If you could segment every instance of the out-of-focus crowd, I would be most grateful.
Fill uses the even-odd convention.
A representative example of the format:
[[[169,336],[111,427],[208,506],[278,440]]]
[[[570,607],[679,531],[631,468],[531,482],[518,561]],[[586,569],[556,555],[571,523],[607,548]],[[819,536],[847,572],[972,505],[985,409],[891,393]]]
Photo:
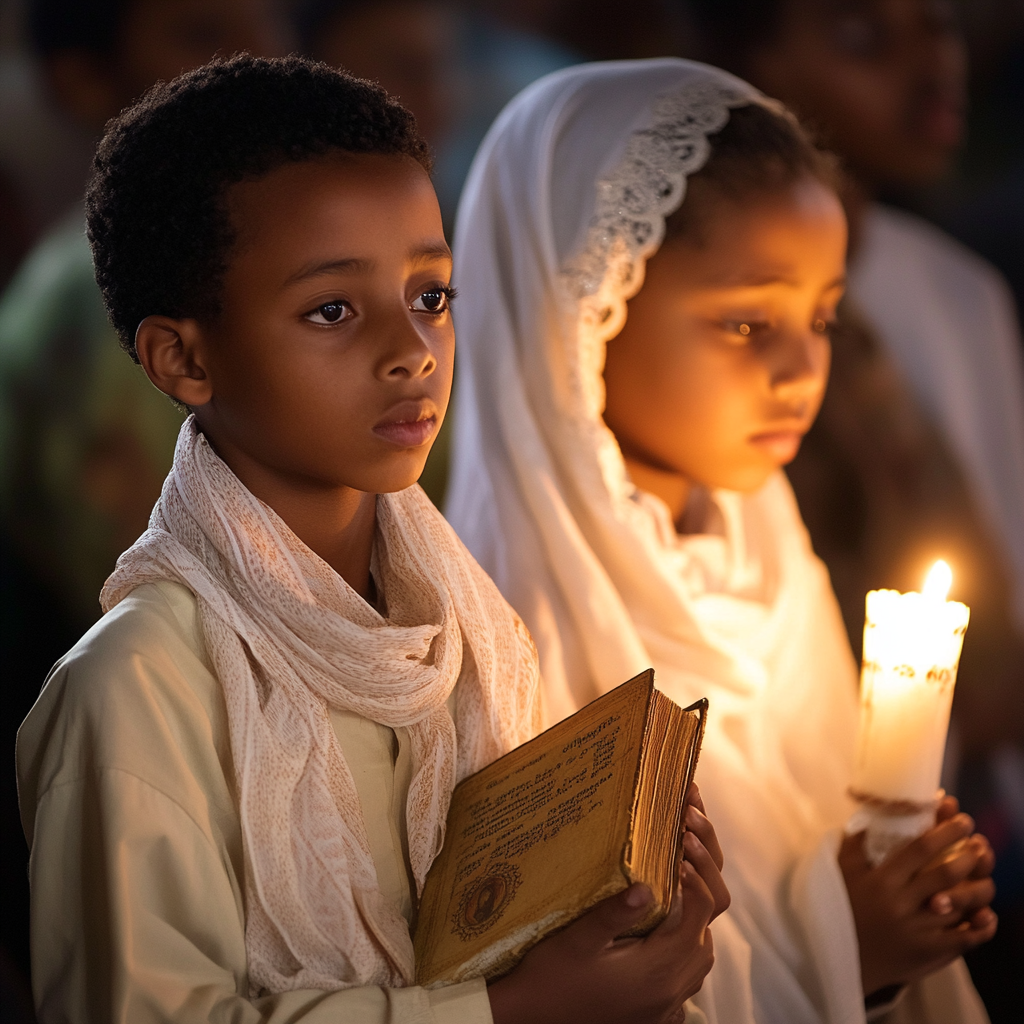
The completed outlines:
[[[957,566],[957,597],[972,605],[945,778],[996,848],[1000,933],[969,962],[994,1023],[1019,1019],[1024,994],[1024,460],[1019,309],[1024,308],[1024,2],[1017,0],[506,0],[8,0],[0,6],[0,654],[5,682],[0,747],[0,851],[5,909],[0,918],[0,1020],[30,1021],[27,854],[18,821],[13,762],[14,735],[53,662],[99,617],[98,592],[118,556],[142,531],[168,468],[182,415],[119,349],[93,277],[81,203],[93,149],[106,121],[155,82],[239,49],[267,56],[299,51],[379,82],[412,109],[435,152],[435,182],[447,230],[455,230],[458,195],[477,146],[504,104],[527,83],[580,60],[683,55],[725,67],[790,105],[843,161],[851,231],[850,286],[834,348],[833,374],[825,407],[789,473],[816,549],[827,563],[857,652],[865,591],[879,586],[917,589],[924,560],[940,552]],[[421,482],[437,502],[444,495],[448,425]]]

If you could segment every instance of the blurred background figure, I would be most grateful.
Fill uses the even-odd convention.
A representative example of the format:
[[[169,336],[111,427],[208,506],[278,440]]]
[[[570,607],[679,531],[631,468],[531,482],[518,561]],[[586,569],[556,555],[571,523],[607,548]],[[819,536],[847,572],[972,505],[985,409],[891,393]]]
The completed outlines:
[[[435,156],[434,180],[446,227],[450,233],[461,188],[475,152],[492,121],[511,98],[537,78],[581,59],[574,51],[537,35],[498,23],[482,11],[442,0],[305,0],[297,7],[297,21],[304,53],[379,83],[412,111]]]
[[[1020,0],[972,0],[961,5],[961,16],[971,56],[969,139],[954,174],[923,196],[909,196],[909,200],[995,264],[1004,273],[1014,292],[1018,310],[1024,310],[1024,2]]]
[[[822,414],[789,472],[816,549],[828,565],[855,650],[859,651],[866,591],[880,586],[918,590],[930,560],[941,553],[955,566],[957,595],[972,606],[972,640],[965,647],[955,705],[956,735],[948,773],[966,808],[1000,836],[1000,937],[968,960],[994,1020],[1020,1019],[1020,974],[1009,965],[1024,963],[1024,417],[1024,379],[1020,331],[1011,292],[996,269],[931,223],[878,200],[884,196],[934,205],[964,139],[968,81],[967,54],[954,3],[932,0],[690,0],[691,52],[735,72],[792,107],[843,159],[850,178],[845,200],[851,227],[849,291],[833,346],[833,370]]]
[[[168,79],[219,54],[245,49],[266,56],[286,53],[295,45],[285,14],[270,0],[29,0],[20,14],[33,61],[10,59],[0,69],[18,88],[0,104],[4,135],[0,150],[0,227],[15,215],[22,244],[56,215],[9,281],[0,301],[0,573],[4,679],[2,749],[9,765],[16,731],[51,665],[99,615],[98,592],[118,556],[144,528],[170,463],[181,415],[119,348],[95,284],[80,199],[93,146],[106,121],[157,80]],[[3,771],[1,834],[5,894],[0,937],[7,980],[14,986],[28,977],[26,853],[17,813],[13,771]],[[35,111],[47,126],[30,132],[18,160],[16,126],[36,122]],[[48,182],[66,209],[31,187],[35,175]]]
[[[96,595],[114,560],[144,527],[167,468],[180,415],[117,350],[95,285],[81,207],[76,203],[36,245],[0,300],[0,505],[5,538],[35,577],[49,586],[70,618],[87,625],[97,618]],[[154,82],[206,61],[213,53],[247,49],[260,53],[281,53],[290,46],[283,19],[267,0],[30,0],[26,22],[48,95],[64,117],[95,140],[106,121]]]
[[[628,59],[671,55],[687,32],[687,21],[676,0],[555,0],[478,0],[476,6],[503,23],[551,39],[591,60]]]
[[[434,180],[447,236],[451,239],[458,199],[475,152],[495,117],[510,99],[537,78],[581,59],[571,48],[548,41],[541,35],[497,22],[486,11],[442,0],[302,0],[295,12],[303,50],[308,55],[380,84],[413,112],[435,155]],[[420,483],[437,505],[441,506],[447,481],[451,425],[449,417],[433,447]]]

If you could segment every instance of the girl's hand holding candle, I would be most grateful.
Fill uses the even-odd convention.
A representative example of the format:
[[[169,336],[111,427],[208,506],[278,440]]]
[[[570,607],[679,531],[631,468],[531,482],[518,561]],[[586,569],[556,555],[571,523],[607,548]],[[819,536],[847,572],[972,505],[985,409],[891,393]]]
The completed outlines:
[[[876,868],[868,860],[859,834],[846,836],[839,853],[839,864],[845,880],[858,937],[863,989],[866,995],[919,980],[993,937],[999,921],[989,905],[995,891],[990,876],[995,861],[986,838],[973,832],[973,821],[959,810],[955,798],[944,797],[938,811],[939,822],[922,835],[892,853]]]
[[[888,589],[868,593],[862,674],[860,731],[852,794],[862,805],[849,821],[839,857],[858,933],[864,991],[869,994],[921,978],[992,937],[998,921],[988,905],[995,891],[990,876],[995,861],[986,838],[972,834],[973,823],[939,787],[955,679],[970,610],[964,604],[945,600],[952,579],[948,565],[940,561],[933,566],[921,593],[902,594]]]

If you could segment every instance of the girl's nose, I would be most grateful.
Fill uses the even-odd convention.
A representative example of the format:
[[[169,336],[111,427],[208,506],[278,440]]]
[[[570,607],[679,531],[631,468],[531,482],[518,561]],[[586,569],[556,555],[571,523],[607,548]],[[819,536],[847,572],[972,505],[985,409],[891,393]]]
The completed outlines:
[[[830,346],[827,336],[812,329],[785,336],[775,348],[771,369],[771,383],[773,392],[780,398],[787,401],[800,401],[816,395],[823,389],[827,378],[830,361]]]

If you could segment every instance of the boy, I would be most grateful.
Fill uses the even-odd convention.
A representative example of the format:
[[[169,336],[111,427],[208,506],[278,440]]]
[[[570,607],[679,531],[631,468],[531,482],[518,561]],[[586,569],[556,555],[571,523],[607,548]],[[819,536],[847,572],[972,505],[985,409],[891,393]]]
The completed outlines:
[[[213,64],[156,89],[112,124],[100,149],[86,207],[98,279],[120,340],[160,390],[191,410],[149,530],[120,560],[102,595],[107,614],[57,667],[18,737],[23,819],[32,848],[34,985],[40,1020],[99,1021],[662,1021],[678,1014],[711,966],[709,920],[728,903],[715,833],[696,806],[690,809],[680,892],[669,918],[645,940],[616,942],[651,897],[635,886],[534,949],[519,968],[488,988],[481,980],[429,993],[415,986],[409,926],[422,882],[440,843],[453,782],[531,736],[536,726],[537,655],[524,628],[415,483],[447,407],[452,373],[451,260],[428,175],[429,157],[411,116],[377,87],[297,58],[269,61],[241,57]]]

